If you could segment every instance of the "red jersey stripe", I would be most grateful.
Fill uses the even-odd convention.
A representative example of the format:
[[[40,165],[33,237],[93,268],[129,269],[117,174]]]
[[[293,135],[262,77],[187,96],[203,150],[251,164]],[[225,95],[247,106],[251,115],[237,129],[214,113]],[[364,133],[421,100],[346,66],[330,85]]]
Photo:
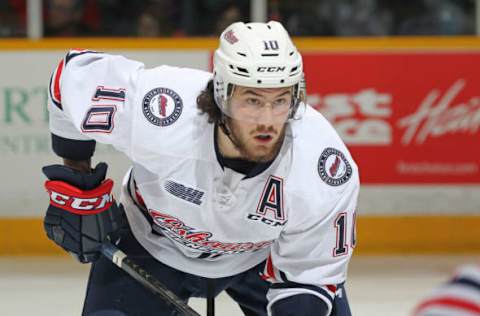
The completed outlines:
[[[60,79],[64,64],[64,60],[62,59],[57,67],[57,69],[54,80],[53,87],[53,98],[59,103],[61,103],[60,82]]]
[[[335,294],[337,289],[338,288],[334,285],[326,285],[327,289],[334,293]]]
[[[267,272],[268,276],[274,279],[276,279],[275,276],[274,270],[271,258],[271,255],[269,255],[269,257],[267,259]]]
[[[421,310],[431,306],[443,306],[453,308],[461,309],[466,311],[480,314],[480,306],[472,302],[464,300],[458,298],[448,297],[437,297],[439,298],[434,298],[426,301],[419,305],[416,310],[415,315],[421,311]]]

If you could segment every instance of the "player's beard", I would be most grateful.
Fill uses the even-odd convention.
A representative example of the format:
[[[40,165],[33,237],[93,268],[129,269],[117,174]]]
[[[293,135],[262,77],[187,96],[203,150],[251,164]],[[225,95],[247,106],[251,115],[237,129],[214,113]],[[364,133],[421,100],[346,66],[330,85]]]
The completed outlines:
[[[240,152],[242,159],[261,163],[271,161],[276,157],[279,152],[284,140],[286,128],[286,124],[282,125],[280,131],[272,126],[267,127],[264,125],[258,125],[247,134],[242,134],[240,131],[241,127],[236,124],[234,120],[228,118],[228,128],[230,131],[230,136],[232,139],[236,148]],[[280,136],[270,144],[262,146],[258,145],[256,149],[253,143],[249,146],[249,139],[251,144],[252,142],[250,138],[255,133],[267,132],[272,133],[276,136]]]

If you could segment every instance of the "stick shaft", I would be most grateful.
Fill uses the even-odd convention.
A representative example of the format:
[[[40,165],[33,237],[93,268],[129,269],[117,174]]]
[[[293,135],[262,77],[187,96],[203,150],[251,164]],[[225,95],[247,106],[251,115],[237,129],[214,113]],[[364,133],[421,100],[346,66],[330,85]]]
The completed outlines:
[[[103,242],[101,249],[101,253],[107,258],[131,276],[145,287],[155,294],[159,296],[168,303],[174,306],[177,310],[182,312],[182,315],[189,316],[201,316],[197,312],[190,307],[183,301],[177,297],[174,293],[167,288],[159,281],[131,259],[128,256],[115,246],[109,242]]]

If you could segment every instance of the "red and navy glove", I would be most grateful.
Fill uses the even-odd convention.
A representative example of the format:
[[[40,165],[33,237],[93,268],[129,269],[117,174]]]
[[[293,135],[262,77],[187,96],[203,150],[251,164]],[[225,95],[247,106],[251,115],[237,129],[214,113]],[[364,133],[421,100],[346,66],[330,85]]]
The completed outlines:
[[[82,263],[92,262],[96,260],[100,254],[101,243],[108,238],[114,242],[120,229],[125,226],[126,221],[122,207],[117,206],[111,193],[114,182],[110,179],[105,180],[107,168],[107,163],[99,163],[91,173],[81,173],[64,165],[52,165],[41,168],[49,180],[45,182],[45,187],[50,197],[50,203],[44,219],[44,227],[48,237],[61,247],[72,254]]]

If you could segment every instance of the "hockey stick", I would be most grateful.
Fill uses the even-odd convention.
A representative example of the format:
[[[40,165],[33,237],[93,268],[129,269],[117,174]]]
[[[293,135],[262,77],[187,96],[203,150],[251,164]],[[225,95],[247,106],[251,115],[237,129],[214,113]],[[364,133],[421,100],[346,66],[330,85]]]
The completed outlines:
[[[172,305],[185,316],[201,316],[198,313],[181,300],[172,292],[153,276],[138,265],[123,252],[110,242],[106,241],[102,244],[101,253],[112,262],[139,282],[145,287]]]

